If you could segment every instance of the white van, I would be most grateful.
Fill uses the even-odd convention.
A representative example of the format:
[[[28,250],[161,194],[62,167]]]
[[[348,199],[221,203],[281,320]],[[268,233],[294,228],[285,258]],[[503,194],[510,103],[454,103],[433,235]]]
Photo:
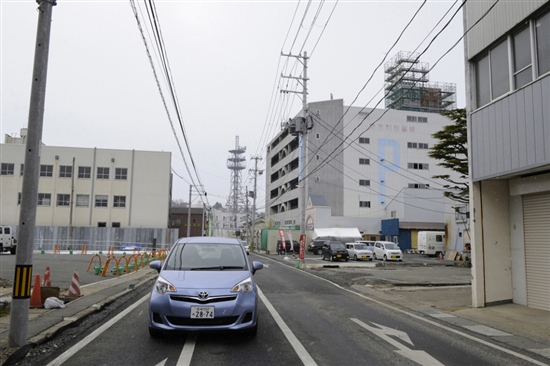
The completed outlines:
[[[16,245],[17,241],[13,236],[13,229],[9,226],[0,226],[0,253],[3,252],[7,252],[9,251],[12,255],[16,254]]]
[[[418,251],[423,254],[430,256],[436,256],[444,253],[446,249],[445,236],[445,232],[441,231],[420,231],[417,236],[418,240]]]

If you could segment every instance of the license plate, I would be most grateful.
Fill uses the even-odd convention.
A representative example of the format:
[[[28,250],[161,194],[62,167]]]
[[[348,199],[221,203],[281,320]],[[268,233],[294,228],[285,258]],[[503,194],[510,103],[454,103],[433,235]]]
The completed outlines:
[[[362,259],[366,259],[368,257],[364,255],[363,254]]]
[[[390,257],[393,259],[396,259],[398,257],[394,255]]]
[[[338,255],[335,257],[339,258],[343,255],[339,254],[336,254]]]
[[[198,319],[214,318],[214,307],[191,307],[191,318],[200,318]]]

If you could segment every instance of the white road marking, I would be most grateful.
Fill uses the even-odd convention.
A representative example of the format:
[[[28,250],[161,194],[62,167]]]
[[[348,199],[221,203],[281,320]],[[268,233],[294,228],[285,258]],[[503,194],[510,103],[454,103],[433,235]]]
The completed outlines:
[[[408,335],[404,332],[371,322],[377,327],[372,327],[357,319],[351,318],[352,321],[373,333],[398,349],[395,352],[421,365],[440,366],[444,365],[424,351],[418,350],[412,350],[396,340],[388,336],[395,336],[403,340],[412,346],[414,346]]]
[[[501,331],[487,326],[481,325],[465,325],[463,327],[475,332],[478,333],[489,336],[512,336],[512,334],[504,332]]]
[[[257,287],[259,296],[262,301],[282,331],[285,336],[296,352],[302,361],[304,365],[309,366],[316,366],[316,363],[307,351],[302,344],[292,332],[270,302],[268,300],[258,286]]]
[[[61,365],[75,354],[116,323],[148,299],[150,295],[148,294],[140,299],[129,307],[120,313],[76,344],[47,365],[48,366],[57,366]]]
[[[156,365],[154,366],[164,366],[166,362],[168,359],[166,359],[162,361]]]
[[[190,365],[191,360],[194,350],[196,343],[196,335],[188,335],[181,353],[177,363],[176,366],[186,366]]]

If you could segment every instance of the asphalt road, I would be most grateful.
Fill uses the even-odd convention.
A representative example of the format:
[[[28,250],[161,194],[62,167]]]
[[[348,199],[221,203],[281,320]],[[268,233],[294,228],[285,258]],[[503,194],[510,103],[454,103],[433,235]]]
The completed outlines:
[[[426,319],[405,309],[384,303],[377,299],[354,293],[308,273],[266,258],[251,254],[250,259],[263,261],[266,267],[256,273],[255,278],[261,291],[259,310],[260,327],[255,339],[233,333],[172,335],[158,339],[150,338],[147,328],[147,292],[140,294],[92,328],[75,337],[74,341],[52,352],[51,356],[39,364],[54,366],[59,364],[61,354],[69,355],[62,365],[153,365],[157,366],[188,365],[350,365],[524,365],[529,363],[462,335],[433,319]],[[94,335],[101,327],[105,328],[101,334]]]

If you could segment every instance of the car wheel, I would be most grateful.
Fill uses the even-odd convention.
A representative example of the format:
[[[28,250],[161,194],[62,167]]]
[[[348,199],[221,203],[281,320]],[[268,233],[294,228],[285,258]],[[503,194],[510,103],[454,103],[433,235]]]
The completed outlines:
[[[355,253],[354,258],[355,259],[353,260],[358,261],[357,255]]]
[[[321,260],[325,261],[323,260],[325,260],[324,254],[321,253]]]
[[[317,252],[318,255],[322,255],[323,254],[322,249],[318,249]]]
[[[347,263],[349,261],[349,257],[346,257],[345,260]]]
[[[329,257],[329,261],[332,262],[334,262],[334,258],[331,254]]]
[[[383,260],[386,261],[387,260],[387,256],[385,255],[384,254]]]
[[[373,258],[370,258],[369,261],[373,261]]]
[[[10,253],[11,255],[15,255],[16,253],[16,247],[12,247],[11,249],[10,247]]]
[[[257,321],[255,326],[252,328],[245,331],[245,335],[249,337],[255,337],[257,334],[258,329],[258,325],[259,321]]]
[[[377,259],[377,258],[376,254],[373,254],[373,258],[376,259]]]
[[[149,334],[151,337],[156,338],[160,337],[163,333],[163,331],[155,329],[151,327],[149,327]]]

